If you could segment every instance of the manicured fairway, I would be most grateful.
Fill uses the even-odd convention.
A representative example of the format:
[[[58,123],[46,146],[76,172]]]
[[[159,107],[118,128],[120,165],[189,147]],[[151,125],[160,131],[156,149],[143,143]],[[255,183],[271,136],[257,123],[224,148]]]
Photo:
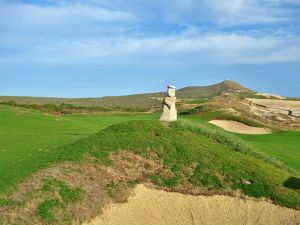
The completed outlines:
[[[252,144],[259,150],[267,153],[291,167],[295,170],[300,174],[300,132],[278,132],[267,135],[238,135]]]
[[[0,193],[4,191],[9,187],[13,186],[20,178],[28,175],[37,170],[49,161],[53,160],[52,158],[51,149],[64,144],[69,143],[81,138],[89,135],[107,127],[113,124],[132,120],[159,119],[159,114],[133,113],[103,113],[75,115],[52,115],[43,113],[38,111],[1,105],[0,108]],[[46,162],[45,155],[50,156]]]

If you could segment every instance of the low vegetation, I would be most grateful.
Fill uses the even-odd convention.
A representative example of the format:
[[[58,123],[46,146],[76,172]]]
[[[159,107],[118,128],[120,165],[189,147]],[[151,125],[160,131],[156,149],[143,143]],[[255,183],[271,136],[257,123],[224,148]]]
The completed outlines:
[[[63,103],[58,105],[54,104],[19,104],[13,101],[8,101],[10,102],[0,102],[0,104],[13,106],[20,107],[28,109],[32,109],[41,111],[49,113],[62,114],[84,113],[106,112],[145,112],[149,110],[150,109],[145,108],[129,107],[112,107],[90,106],[76,106],[71,104],[67,104]]]
[[[42,192],[51,194],[53,196],[48,198],[47,198],[40,203],[37,208],[37,213],[43,221],[48,222],[57,222],[56,220],[55,211],[57,211],[57,209],[64,209],[67,205],[71,203],[75,203],[81,201],[83,198],[84,191],[80,188],[76,187],[76,188],[71,187],[62,181],[56,180],[45,180],[44,186],[42,188]],[[57,197],[52,197],[57,194],[55,193],[59,193]]]

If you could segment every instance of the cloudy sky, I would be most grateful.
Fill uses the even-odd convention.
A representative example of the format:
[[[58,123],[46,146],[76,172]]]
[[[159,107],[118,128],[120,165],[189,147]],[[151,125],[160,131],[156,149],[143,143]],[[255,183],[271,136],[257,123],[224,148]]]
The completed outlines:
[[[300,0],[175,0],[169,1],[159,0],[9,0],[0,0],[0,95],[13,95],[83,97],[91,97],[109,95],[117,95],[164,90],[166,84],[171,83],[179,87],[191,85],[207,85],[227,79],[235,80],[255,90],[293,96],[300,96]]]

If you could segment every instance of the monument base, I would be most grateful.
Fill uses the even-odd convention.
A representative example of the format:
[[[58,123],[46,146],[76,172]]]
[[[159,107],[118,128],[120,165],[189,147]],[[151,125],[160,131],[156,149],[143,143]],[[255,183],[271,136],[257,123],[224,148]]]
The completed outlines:
[[[160,118],[160,121],[166,122],[170,122],[178,120],[177,119],[177,110],[175,109],[172,110],[168,109],[166,110],[162,113],[162,114]]]

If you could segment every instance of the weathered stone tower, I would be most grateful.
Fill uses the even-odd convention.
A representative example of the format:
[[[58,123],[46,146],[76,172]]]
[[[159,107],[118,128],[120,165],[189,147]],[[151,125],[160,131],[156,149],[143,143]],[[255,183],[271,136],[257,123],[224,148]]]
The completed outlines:
[[[160,118],[160,121],[170,122],[172,121],[176,121],[177,119],[176,101],[175,92],[176,87],[169,85],[168,88],[168,97],[166,97],[164,98],[162,106],[163,112]]]

